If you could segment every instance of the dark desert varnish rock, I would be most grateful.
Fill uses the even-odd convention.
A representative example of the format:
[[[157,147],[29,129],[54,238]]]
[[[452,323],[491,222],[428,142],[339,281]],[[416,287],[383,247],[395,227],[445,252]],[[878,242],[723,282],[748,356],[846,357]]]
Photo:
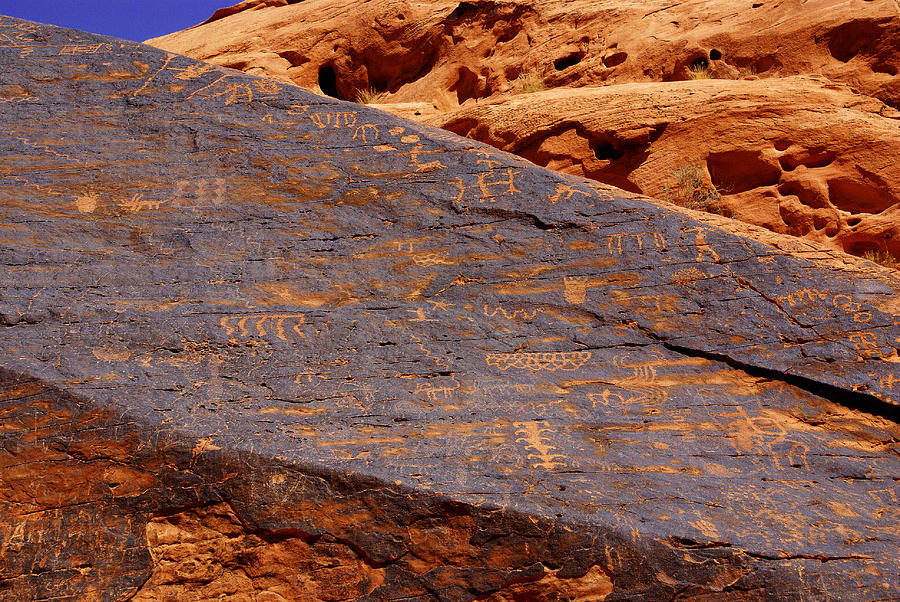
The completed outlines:
[[[251,600],[587,600],[892,598],[900,595],[898,404],[900,400],[898,280],[836,263],[826,251],[769,246],[630,194],[532,166],[517,157],[370,109],[131,43],[2,17],[0,21],[0,211],[0,596],[4,599],[201,599],[232,595]]]

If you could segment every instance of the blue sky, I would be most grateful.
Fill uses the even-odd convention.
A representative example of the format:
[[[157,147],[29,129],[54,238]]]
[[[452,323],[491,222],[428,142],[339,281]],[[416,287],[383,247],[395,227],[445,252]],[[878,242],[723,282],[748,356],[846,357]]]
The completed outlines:
[[[204,21],[218,8],[237,4],[239,0],[0,0],[0,14],[138,41],[183,29]]]

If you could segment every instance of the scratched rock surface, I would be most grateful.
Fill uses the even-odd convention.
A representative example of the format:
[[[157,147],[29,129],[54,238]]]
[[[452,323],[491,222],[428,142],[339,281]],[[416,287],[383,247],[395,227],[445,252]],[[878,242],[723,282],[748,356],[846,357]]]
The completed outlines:
[[[900,596],[899,408],[900,282],[807,243],[759,242],[754,231],[538,167],[487,146],[376,111],[140,45],[2,17],[1,21],[0,146],[0,598],[75,599],[431,600],[888,599]]]

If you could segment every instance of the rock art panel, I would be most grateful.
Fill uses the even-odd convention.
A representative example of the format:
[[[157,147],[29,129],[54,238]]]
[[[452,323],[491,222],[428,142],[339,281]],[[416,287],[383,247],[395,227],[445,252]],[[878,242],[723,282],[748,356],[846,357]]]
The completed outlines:
[[[149,599],[251,594],[259,598],[513,600],[542,595],[585,600],[662,599],[676,596],[798,598],[898,596],[898,375],[900,336],[900,281],[775,234],[763,245],[749,228],[662,206],[638,195],[541,168],[482,144],[379,112],[140,45],[1,17],[0,53],[7,64],[0,85],[19,101],[0,103],[0,239],[0,597],[7,599]]]

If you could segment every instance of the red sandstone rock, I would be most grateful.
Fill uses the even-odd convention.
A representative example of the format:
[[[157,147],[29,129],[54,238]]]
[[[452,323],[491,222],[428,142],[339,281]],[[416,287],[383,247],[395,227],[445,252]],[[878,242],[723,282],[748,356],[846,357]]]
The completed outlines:
[[[900,18],[895,0],[790,2],[716,0],[624,3],[617,0],[492,0],[412,2],[401,0],[306,0],[287,7],[287,0],[252,0],[217,12],[218,19],[198,27],[147,41],[152,45],[214,63],[286,79],[304,87],[323,86],[323,91],[352,100],[360,90],[371,88],[387,92],[390,102],[429,101],[445,109],[463,102],[521,88],[520,76],[531,73],[548,87],[688,79],[691,64],[708,64],[711,76],[727,78],[772,78],[813,72],[851,85],[896,107],[900,101]],[[333,68],[334,84],[322,80],[322,69]]]

